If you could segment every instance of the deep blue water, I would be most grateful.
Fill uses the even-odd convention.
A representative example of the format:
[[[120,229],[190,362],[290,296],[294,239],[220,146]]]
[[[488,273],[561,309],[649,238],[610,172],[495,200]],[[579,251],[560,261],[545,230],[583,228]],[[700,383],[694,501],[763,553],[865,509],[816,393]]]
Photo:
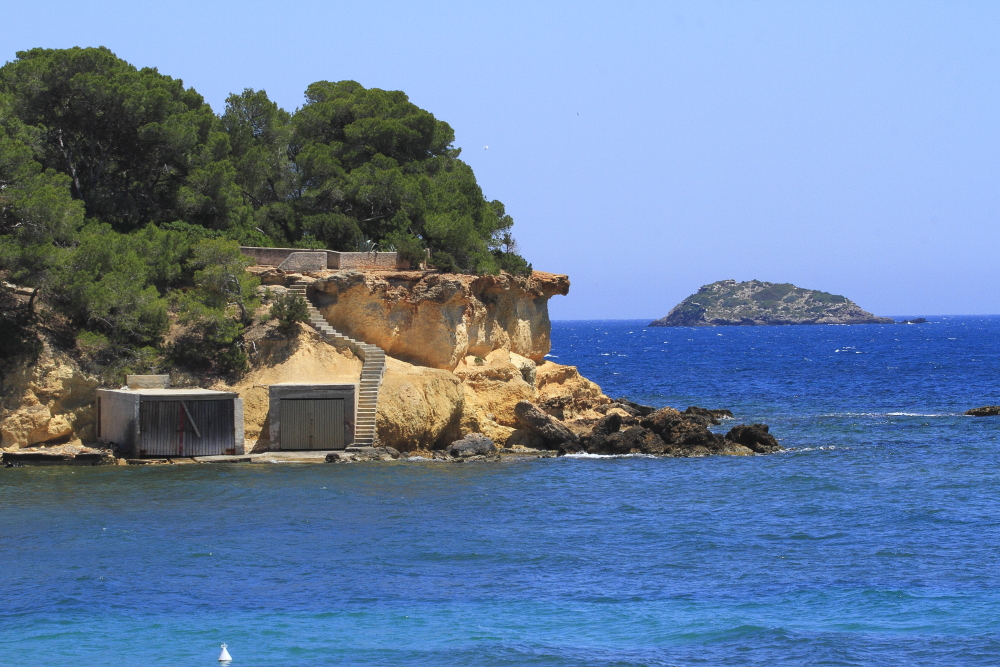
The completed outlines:
[[[765,457],[568,459],[476,465],[413,463],[336,466],[203,466],[0,469],[0,665],[213,665],[224,640],[238,666],[319,665],[993,665],[1000,662],[1000,419],[961,417],[967,408],[1000,402],[1000,318],[936,318],[926,325],[696,329],[646,329],[643,322],[555,322],[554,361],[575,364],[608,393],[655,405],[729,407],[740,421],[765,421],[790,452]]]

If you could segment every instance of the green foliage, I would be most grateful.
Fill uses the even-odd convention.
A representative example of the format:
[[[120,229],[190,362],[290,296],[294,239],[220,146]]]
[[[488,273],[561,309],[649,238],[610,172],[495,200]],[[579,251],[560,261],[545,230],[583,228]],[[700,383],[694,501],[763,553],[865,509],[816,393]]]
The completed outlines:
[[[270,310],[270,318],[278,320],[278,329],[287,334],[295,330],[298,323],[308,321],[309,315],[307,304],[304,298],[300,294],[284,293],[276,296],[273,300]]]
[[[776,302],[782,299],[798,288],[793,285],[785,282],[785,284],[773,284],[766,287],[753,295],[753,300],[760,302]]]
[[[411,269],[416,269],[423,263],[427,261],[427,256],[423,242],[415,236],[407,232],[393,232],[386,237],[385,242],[394,248],[398,258],[409,263]]]
[[[174,306],[179,316],[179,321],[188,328],[169,349],[169,358],[178,363],[233,374],[245,372],[248,362],[242,339],[246,326],[252,323],[254,311],[261,303],[255,292],[260,281],[245,270],[253,261],[241,253],[238,242],[215,239],[204,239],[194,245],[187,266],[192,272],[193,289],[174,294]]]
[[[810,295],[811,299],[823,304],[832,304],[845,303],[849,300],[840,295],[834,295],[828,292],[814,291]]]
[[[499,251],[493,251],[500,269],[514,275],[526,276],[530,276],[533,270],[532,265],[526,261],[523,257],[515,253]]]
[[[200,242],[193,247],[189,266],[194,269],[193,279],[196,289],[189,295],[208,308],[224,311],[235,308],[238,322],[248,325],[252,319],[253,311],[261,304],[256,295],[256,289],[260,281],[246,272],[246,268],[255,262],[241,253],[239,244],[233,241],[209,239]]]
[[[444,273],[455,273],[458,268],[454,258],[450,253],[443,251],[436,251],[427,262],[430,267],[435,268]]]
[[[167,355],[171,362],[205,370],[213,370],[223,373],[237,375],[248,370],[248,358],[243,346],[242,337],[245,331],[244,325],[230,316],[223,310],[206,307],[194,300],[185,300],[182,306],[184,314],[182,321],[190,326],[175,342],[167,347]]]
[[[196,91],[152,68],[135,68],[104,47],[26,50],[0,68],[0,271],[5,279],[36,290],[29,298],[0,288],[0,355],[28,349],[39,339],[29,331],[41,316],[58,324],[65,344],[112,375],[154,368],[164,352],[172,361],[234,373],[247,367],[242,337],[260,303],[239,244],[349,250],[362,241],[369,252],[395,251],[415,268],[424,262],[445,272],[530,274],[531,266],[518,253],[503,204],[485,199],[470,167],[459,159],[451,126],[411,103],[403,92],[368,89],[353,81],[316,82],[306,89],[306,105],[292,113],[282,110],[261,91],[248,89],[227,98],[225,112],[217,117]],[[304,303],[290,300],[274,303],[283,326],[302,320]],[[173,344],[165,344],[172,311],[185,330]]]
[[[136,230],[149,222],[166,222],[179,219],[236,234],[249,231],[250,212],[235,181],[236,172],[229,159],[229,136],[200,94],[152,68],[138,69],[102,48],[34,49],[17,53],[17,59],[0,68],[0,93],[10,97],[10,108],[18,120],[30,129],[35,156],[43,167],[67,175],[71,196],[85,204],[87,216],[110,224],[118,231]]]
[[[34,315],[28,307],[18,299],[4,283],[0,282],[0,341],[4,341],[0,348],[0,361],[21,354],[38,352],[40,348],[39,340],[31,330],[31,326],[34,322]]]
[[[516,252],[505,246],[513,221],[498,201],[486,201],[469,166],[457,158],[460,152],[452,146],[455,134],[449,125],[411,103],[403,92],[366,89],[354,81],[318,82],[308,86],[305,105],[293,114],[282,111],[261,91],[248,90],[228,98],[221,124],[230,135],[237,180],[253,209],[255,225],[281,244],[297,245],[307,233],[332,250],[354,249],[358,237],[385,248],[388,243],[418,262],[416,245],[451,254],[459,270],[493,274],[501,268],[492,251]],[[524,271],[521,263],[509,260],[510,265]]]

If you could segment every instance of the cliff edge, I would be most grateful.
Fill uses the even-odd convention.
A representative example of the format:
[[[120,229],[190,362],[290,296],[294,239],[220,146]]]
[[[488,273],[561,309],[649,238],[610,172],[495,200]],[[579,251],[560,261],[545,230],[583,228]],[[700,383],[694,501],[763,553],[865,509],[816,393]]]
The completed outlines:
[[[666,317],[650,322],[650,327],[697,326],[837,324],[890,324],[894,322],[891,318],[875,316],[845,297],[825,292],[800,288],[788,283],[778,284],[754,280],[742,282],[723,280],[702,287],[671,310]]]

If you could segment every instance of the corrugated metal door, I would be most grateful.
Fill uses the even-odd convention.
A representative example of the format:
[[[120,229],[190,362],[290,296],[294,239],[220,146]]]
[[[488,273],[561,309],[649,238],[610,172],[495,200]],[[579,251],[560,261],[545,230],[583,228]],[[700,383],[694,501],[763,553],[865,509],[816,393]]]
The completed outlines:
[[[313,399],[314,411],[314,449],[344,449],[344,401],[340,399]]]
[[[344,401],[340,399],[281,399],[280,404],[280,449],[312,449],[323,450],[344,448]]]
[[[140,409],[141,454],[149,456],[196,456],[219,455],[234,451],[233,400],[190,401],[141,401]]]

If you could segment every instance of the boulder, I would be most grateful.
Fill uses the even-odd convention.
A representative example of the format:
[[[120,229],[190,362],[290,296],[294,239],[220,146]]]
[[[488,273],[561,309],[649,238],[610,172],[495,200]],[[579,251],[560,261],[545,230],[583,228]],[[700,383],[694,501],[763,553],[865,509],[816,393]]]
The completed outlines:
[[[773,453],[783,449],[774,437],[769,434],[769,426],[765,424],[752,424],[750,425],[739,425],[730,430],[724,437],[728,440],[748,448],[756,453]]]
[[[376,423],[379,442],[402,451],[443,446],[461,436],[460,425],[465,403],[465,394],[460,379],[448,371],[410,365],[392,358],[387,358],[387,371],[384,377],[379,397]]]
[[[622,431],[615,432],[592,446],[590,453],[607,454],[624,454],[637,453],[659,455],[667,453],[668,447],[661,437],[655,433],[639,426],[634,426]]]
[[[461,439],[453,442],[445,449],[450,456],[458,458],[467,458],[473,456],[487,456],[495,454],[497,450],[493,441],[484,435],[477,433],[472,433],[465,436]]]
[[[598,385],[580,375],[576,367],[559,365],[548,360],[536,367],[536,393],[535,404],[550,415],[560,420],[570,420],[578,418],[599,418],[598,408],[610,403],[610,399],[604,394]]]
[[[521,425],[537,434],[547,445],[557,448],[565,443],[570,443],[578,440],[577,436],[570,430],[556,419],[543,411],[537,406],[527,401],[521,401],[516,404],[514,411],[516,418]]]
[[[971,409],[963,414],[977,417],[996,416],[1000,415],[1000,406],[993,405],[995,406],[987,406]]]

